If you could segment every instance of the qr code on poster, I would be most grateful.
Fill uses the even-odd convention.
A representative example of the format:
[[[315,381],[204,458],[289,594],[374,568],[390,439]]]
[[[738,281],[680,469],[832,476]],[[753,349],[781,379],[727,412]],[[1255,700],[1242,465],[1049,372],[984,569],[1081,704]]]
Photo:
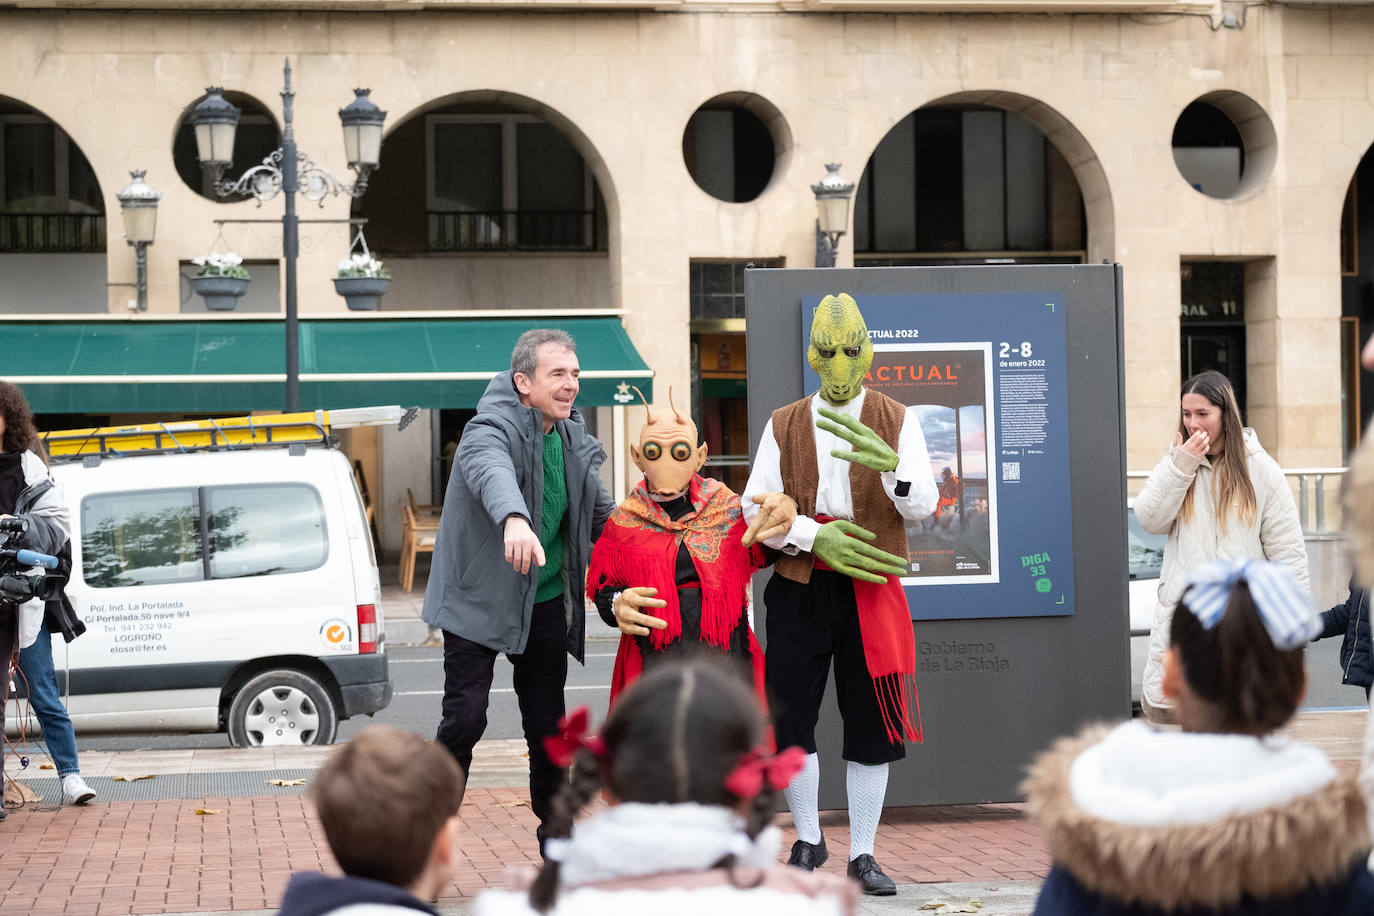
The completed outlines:
[[[1015,481],[1019,482],[1021,478],[1021,467],[1020,462],[1002,462],[1002,477],[1003,481]]]

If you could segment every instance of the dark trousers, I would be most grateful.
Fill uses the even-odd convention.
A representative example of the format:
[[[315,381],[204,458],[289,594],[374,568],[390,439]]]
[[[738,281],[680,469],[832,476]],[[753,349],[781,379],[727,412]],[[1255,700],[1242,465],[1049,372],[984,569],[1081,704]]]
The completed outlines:
[[[566,772],[553,764],[544,751],[544,738],[557,733],[559,720],[565,713],[564,689],[567,673],[566,627],[562,596],[534,605],[529,636],[523,653],[506,655],[514,667],[513,682],[529,752],[531,808],[540,822],[538,835],[542,843],[554,795],[566,778]],[[486,729],[489,696],[497,651],[446,631],[444,635],[445,682],[441,721],[436,737],[454,756],[466,775],[470,770],[473,748]]]
[[[767,646],[765,656],[765,677],[778,747],[798,746],[809,753],[816,753],[815,729],[833,658],[837,698],[843,724],[843,759],[871,766],[904,758],[904,745],[890,742],[866,661],[851,578],[830,570],[815,570],[808,585],[799,584],[774,573],[765,591]]]

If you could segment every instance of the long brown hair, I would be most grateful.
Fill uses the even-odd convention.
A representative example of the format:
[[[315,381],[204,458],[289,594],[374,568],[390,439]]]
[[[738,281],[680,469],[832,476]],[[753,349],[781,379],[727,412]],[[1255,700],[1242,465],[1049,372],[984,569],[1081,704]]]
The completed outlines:
[[[3,419],[5,426],[3,438],[0,442],[0,451],[9,454],[21,453],[27,450],[32,450],[47,463],[46,451],[39,440],[34,419],[29,406],[20,388],[8,382],[0,382],[0,415]]]
[[[1182,421],[1181,398],[1190,394],[1199,394],[1220,410],[1222,419],[1221,452],[1213,462],[1212,498],[1216,516],[1222,532],[1226,533],[1231,506],[1236,502],[1240,519],[1248,524],[1254,521],[1257,511],[1257,499],[1249,474],[1242,419],[1233,389],[1226,376],[1216,370],[1208,370],[1187,379],[1180,393],[1180,412],[1179,433],[1186,442],[1190,435]],[[1194,508],[1193,503],[1196,478],[1186,494],[1179,511],[1179,520],[1186,521],[1192,518]]]

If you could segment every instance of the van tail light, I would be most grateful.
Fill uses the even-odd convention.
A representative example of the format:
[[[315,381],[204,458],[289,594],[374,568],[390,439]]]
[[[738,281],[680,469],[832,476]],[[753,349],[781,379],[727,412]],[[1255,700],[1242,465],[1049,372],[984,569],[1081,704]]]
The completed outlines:
[[[378,648],[378,629],[376,615],[376,606],[371,604],[357,606],[357,619],[359,638],[359,654],[377,653]]]

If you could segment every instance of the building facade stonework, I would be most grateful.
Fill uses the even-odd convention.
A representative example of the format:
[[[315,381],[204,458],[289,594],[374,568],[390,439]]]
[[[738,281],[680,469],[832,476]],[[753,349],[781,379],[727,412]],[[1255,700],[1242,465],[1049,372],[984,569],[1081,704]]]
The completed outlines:
[[[97,282],[61,301],[0,301],[6,313],[127,313],[128,282],[134,277],[134,252],[119,236],[116,194],[134,168],[163,193],[149,265],[149,317],[183,311],[185,263],[219,245],[258,263],[281,258],[280,234],[272,223],[215,226],[214,219],[275,218],[281,204],[218,203],[199,195],[178,175],[173,142],[186,111],[211,85],[244,94],[278,118],[283,58],[294,68],[296,141],[319,162],[343,172],[344,154],[336,111],[362,86],[388,114],[380,169],[359,205],[338,197],[300,205],[303,218],[342,219],[360,211],[384,237],[387,225],[429,226],[430,249],[446,218],[433,209],[446,180],[462,186],[474,172],[434,177],[435,124],[479,122],[552,125],[582,158],[588,177],[584,250],[426,250],[372,239],[396,277],[383,308],[415,310],[619,308],[632,341],[656,373],[656,400],[691,388],[690,264],[700,260],[781,259],[789,268],[813,265],[815,204],[810,189],[833,161],[855,182],[888,133],[913,112],[942,107],[1013,112],[1039,130],[1071,172],[1082,200],[1082,261],[1115,260],[1124,266],[1127,462],[1132,469],[1152,466],[1174,433],[1181,369],[1180,264],[1225,261],[1243,264],[1247,419],[1283,466],[1339,466],[1351,387],[1342,347],[1342,217],[1352,179],[1374,140],[1374,10],[1360,6],[1108,4],[943,4],[939,13],[917,0],[889,5],[876,1],[857,7],[776,4],[552,5],[277,3],[211,9],[192,5],[0,6],[0,96],[16,113],[50,119],[88,159],[110,227],[104,253],[95,252]],[[728,203],[704,191],[684,163],[684,132],[699,107],[722,98],[758,115],[773,142],[772,174],[754,199]],[[1243,142],[1240,190],[1225,199],[1198,192],[1179,171],[1173,137],[1182,111],[1201,98],[1227,114]],[[299,272],[301,315],[344,310],[329,281],[349,242],[343,225],[303,224]],[[33,256],[0,253],[0,286],[43,288],[53,271]],[[840,242],[839,265],[856,263],[852,230]],[[506,200],[537,187],[531,168]]]

